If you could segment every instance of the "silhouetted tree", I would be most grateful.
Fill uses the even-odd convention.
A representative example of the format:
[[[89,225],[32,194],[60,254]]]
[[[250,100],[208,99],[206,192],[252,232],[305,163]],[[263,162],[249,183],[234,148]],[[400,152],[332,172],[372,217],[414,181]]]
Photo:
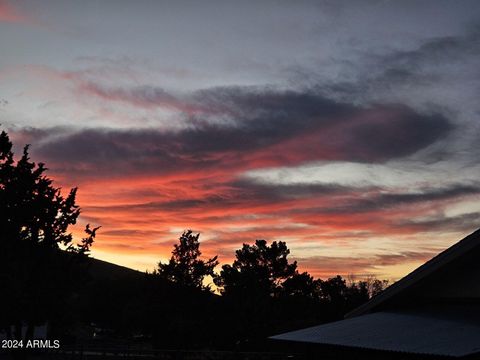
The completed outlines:
[[[76,253],[80,255],[89,255],[92,244],[93,245],[97,230],[101,228],[101,226],[96,227],[92,229],[90,228],[90,224],[87,224],[85,230],[84,230],[87,236],[83,238],[79,244],[71,244],[67,247],[66,251]]]
[[[25,146],[22,156],[16,162],[12,149],[12,144],[6,132],[2,131],[0,135],[0,281],[2,285],[1,308],[0,322],[9,332],[11,324],[15,326],[13,337],[20,338],[23,324],[28,324],[27,337],[32,334],[34,325],[49,321],[53,322],[59,318],[68,298],[81,280],[81,274],[72,270],[75,263],[87,254],[92,244],[98,228],[91,229],[87,226],[87,237],[83,239],[81,244],[74,244],[72,234],[68,232],[69,226],[75,224],[81,209],[75,204],[76,188],[71,189],[67,196],[62,195],[60,189],[53,186],[52,180],[45,176],[46,169],[43,163],[36,164],[30,160],[28,151],[29,147]]]
[[[348,284],[346,280],[338,275],[337,276],[323,281],[320,280],[320,298],[324,304],[328,307],[328,311],[331,316],[330,320],[340,319],[348,312],[368,301],[373,296],[377,294],[387,286],[388,281],[382,281],[372,277],[367,278],[366,280],[358,281],[351,279]]]
[[[365,281],[367,289],[368,289],[369,298],[371,298],[377,295],[387,288],[389,285],[389,281],[387,280],[380,280],[373,276],[369,276]]]
[[[199,239],[200,234],[193,234],[192,230],[187,230],[179,237],[179,244],[175,244],[171,257],[168,263],[159,262],[157,273],[160,277],[183,286],[198,288],[210,291],[210,286],[206,286],[202,283],[205,277],[214,275],[214,268],[218,265],[217,256],[206,260],[198,259],[201,255]]]
[[[327,301],[333,303],[340,303],[344,302],[346,297],[347,287],[346,282],[341,276],[337,275],[337,276],[321,282],[321,290],[322,298]]]
[[[357,281],[351,283],[347,288],[345,292],[345,311],[347,312],[355,308],[368,301],[370,299],[368,285],[366,281]]]
[[[310,274],[306,272],[300,273],[297,272],[292,276],[288,278],[283,282],[282,287],[282,291],[283,295],[290,296],[300,296],[315,299],[319,297],[321,282],[319,279],[315,280]]]
[[[223,265],[220,275],[215,278],[215,283],[221,290],[222,294],[232,294],[240,292],[255,292],[261,294],[266,294],[272,296],[277,296],[281,291],[283,282],[295,275],[297,266],[296,262],[289,263],[287,257],[290,252],[285,242],[273,242],[270,247],[265,240],[256,240],[254,245],[243,244],[242,248],[236,251],[236,258],[232,265]]]

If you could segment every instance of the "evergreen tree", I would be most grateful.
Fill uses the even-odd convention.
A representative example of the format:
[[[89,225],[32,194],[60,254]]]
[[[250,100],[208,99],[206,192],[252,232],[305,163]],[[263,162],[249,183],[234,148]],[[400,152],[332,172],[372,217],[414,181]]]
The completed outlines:
[[[232,265],[224,265],[219,276],[215,278],[215,284],[221,288],[221,292],[226,295],[241,292],[249,292],[274,296],[280,294],[282,290],[282,283],[296,274],[297,262],[289,263],[287,258],[290,252],[285,242],[274,242],[268,247],[266,240],[256,240],[254,245],[243,244],[242,248],[236,251],[236,258]]]
[[[61,190],[53,186],[53,182],[45,174],[46,169],[43,163],[36,164],[29,159],[29,147],[25,146],[22,156],[16,162],[12,148],[12,144],[7,133],[3,130],[0,134],[0,281],[4,293],[0,298],[0,308],[5,309],[0,314],[0,325],[5,328],[9,336],[20,339],[22,326],[28,325],[26,337],[32,336],[34,324],[53,323],[59,321],[73,292],[85,278],[77,265],[88,253],[96,234],[97,228],[91,229],[87,226],[87,235],[80,244],[74,244],[72,235],[68,230],[69,226],[75,224],[80,212],[75,200],[77,188],[71,189],[67,196],[62,195]],[[11,334],[11,325],[15,326]]]
[[[170,281],[184,286],[210,290],[210,287],[203,284],[205,276],[214,276],[214,268],[218,265],[217,256],[206,260],[200,260],[201,255],[199,239],[200,234],[193,234],[192,230],[187,230],[179,237],[179,244],[175,244],[171,257],[168,263],[159,262],[157,273],[159,276]]]

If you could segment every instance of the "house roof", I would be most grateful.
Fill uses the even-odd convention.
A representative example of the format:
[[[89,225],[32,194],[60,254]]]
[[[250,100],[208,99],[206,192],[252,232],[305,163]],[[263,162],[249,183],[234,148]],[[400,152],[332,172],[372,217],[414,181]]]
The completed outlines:
[[[443,307],[427,311],[393,312],[378,312],[279,335],[271,337],[272,339],[281,340],[333,345],[388,351],[458,357],[474,354],[480,352],[480,324],[477,313],[477,319],[472,319],[472,309],[463,305],[459,308],[447,308]]]
[[[455,261],[475,248],[480,247],[480,229],[479,229],[431,259],[400,280],[396,282],[366,303],[346,314],[345,318],[349,318],[365,314],[371,312],[380,305],[391,299],[445,266]]]
[[[366,303],[347,314],[344,320],[273,336],[272,339],[391,351],[422,354],[452,356],[457,357],[480,353],[480,310],[478,292],[471,298],[465,298],[452,287],[456,297],[449,299],[439,298],[435,301],[425,302],[419,301],[422,292],[429,292],[433,283],[435,289],[447,284],[443,281],[448,277],[444,272],[456,275],[455,268],[467,271],[474,278],[472,264],[478,263],[476,258],[480,250],[480,230],[477,230],[446,250],[442,252],[406,276]],[[468,288],[474,288],[475,279]],[[430,279],[440,279],[440,284]],[[405,304],[407,298],[411,303]]]

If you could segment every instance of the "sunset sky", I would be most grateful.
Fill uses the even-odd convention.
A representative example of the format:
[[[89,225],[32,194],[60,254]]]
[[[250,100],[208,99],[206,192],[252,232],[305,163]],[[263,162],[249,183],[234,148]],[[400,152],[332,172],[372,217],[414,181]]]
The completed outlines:
[[[0,0],[0,122],[15,143],[17,152],[29,142],[33,160],[45,162],[56,185],[65,188],[79,186],[78,201],[83,210],[75,234],[79,237],[85,224],[102,225],[92,256],[141,270],[152,270],[158,261],[167,259],[174,243],[185,228],[200,232],[201,247],[205,256],[219,255],[221,263],[231,262],[236,249],[257,239],[286,241],[300,268],[316,276],[373,274],[381,278],[397,279],[480,226],[480,1],[468,1],[356,1],[122,1]]]

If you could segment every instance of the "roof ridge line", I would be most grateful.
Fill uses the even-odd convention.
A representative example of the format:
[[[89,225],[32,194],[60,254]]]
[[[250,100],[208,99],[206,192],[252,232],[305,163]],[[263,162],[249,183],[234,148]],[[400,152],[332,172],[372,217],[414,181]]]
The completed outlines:
[[[367,313],[374,308],[389,299],[436,271],[440,267],[454,260],[476,246],[480,246],[480,229],[477,230],[468,235],[453,245],[438,254],[428,261],[417,268],[401,279],[390,286],[382,292],[368,301],[368,302],[347,313],[343,318],[349,318],[361,315]]]

